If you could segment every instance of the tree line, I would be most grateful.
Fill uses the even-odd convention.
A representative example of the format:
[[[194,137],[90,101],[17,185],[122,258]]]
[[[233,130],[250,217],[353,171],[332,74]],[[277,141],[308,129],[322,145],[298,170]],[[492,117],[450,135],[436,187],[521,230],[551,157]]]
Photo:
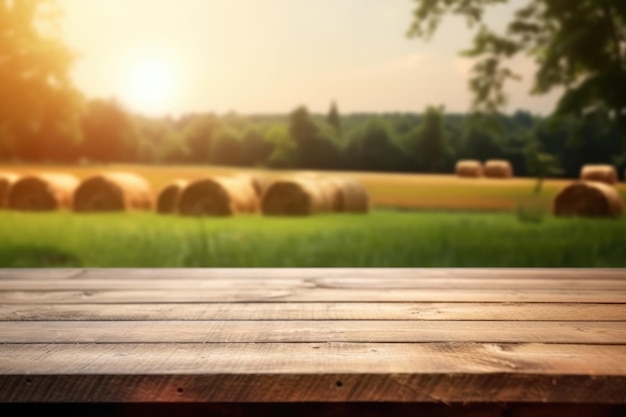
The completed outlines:
[[[444,107],[430,106],[419,113],[355,113],[341,114],[336,103],[332,102],[327,113],[312,113],[304,106],[298,106],[289,113],[252,115],[203,113],[187,114],[177,118],[170,117],[154,118],[131,113],[114,101],[96,99],[88,102],[82,116],[74,120],[75,126],[62,126],[51,134],[44,130],[40,135],[26,134],[1,149],[0,158],[5,162],[60,163],[119,163],[216,165],[278,169],[342,170],[418,173],[451,173],[459,159],[505,159],[511,162],[516,176],[538,176],[537,155],[548,156],[556,168],[552,175],[575,178],[585,163],[608,163],[620,166],[621,142],[619,131],[600,116],[581,120],[570,117],[542,117],[523,110],[508,114],[501,114],[487,123],[477,114],[446,113]]]

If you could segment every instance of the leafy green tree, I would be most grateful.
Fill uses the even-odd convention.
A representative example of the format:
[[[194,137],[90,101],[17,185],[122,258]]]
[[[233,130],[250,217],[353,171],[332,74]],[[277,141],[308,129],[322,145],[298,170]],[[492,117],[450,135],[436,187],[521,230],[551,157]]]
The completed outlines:
[[[212,143],[211,154],[210,161],[215,164],[222,165],[237,166],[241,165],[241,152],[242,148],[241,141],[241,136],[239,132],[233,128],[228,127],[220,129]]]
[[[407,164],[407,156],[400,147],[392,134],[391,129],[387,123],[380,118],[372,118],[359,129],[354,132],[349,139],[345,152],[345,158],[348,162],[348,168],[353,169],[369,171],[401,171]]]
[[[145,163],[178,162],[186,162],[186,148],[182,136],[176,128],[176,123],[167,117],[154,118],[135,114],[133,119],[138,135],[138,161]]]
[[[517,55],[525,54],[533,58],[538,65],[531,93],[544,94],[556,88],[565,89],[553,113],[571,115],[579,117],[598,112],[605,114],[620,130],[620,135],[626,143],[626,2],[622,0],[525,0],[516,11],[509,22],[505,33],[498,33],[482,21],[486,10],[491,6],[507,2],[507,0],[412,0],[416,3],[413,21],[407,33],[409,37],[428,39],[435,33],[445,14],[453,14],[465,17],[470,27],[477,29],[471,48],[464,54],[477,59],[470,82],[470,87],[473,93],[473,108],[492,113],[500,109],[506,102],[505,85],[507,81],[520,78],[506,61]]]
[[[187,162],[189,158],[189,151],[180,132],[177,131],[171,128],[165,130],[163,137],[162,144],[158,150],[157,155],[157,161],[162,163],[177,164]]]
[[[525,150],[526,162],[526,168],[529,173],[537,177],[537,181],[532,193],[537,195],[541,193],[543,183],[546,177],[556,176],[561,174],[562,170],[558,161],[554,155],[546,152],[541,146],[540,142],[533,138],[528,144]]]
[[[271,143],[267,141],[262,131],[256,127],[252,127],[247,130],[243,137],[241,145],[241,163],[245,166],[262,166],[266,164],[268,159],[272,153],[273,147]]]
[[[183,136],[185,144],[189,152],[189,161],[196,163],[209,163],[211,156],[212,142],[217,133],[220,128],[221,124],[217,118],[211,114],[208,114],[195,117],[187,121],[183,130]]]
[[[334,128],[338,135],[341,136],[342,132],[341,121],[338,109],[335,101],[333,101],[329,110],[328,114],[326,118],[327,123]]]
[[[294,168],[296,165],[296,144],[290,135],[287,126],[280,124],[274,124],[268,131],[266,136],[269,143],[273,145],[273,150],[268,159],[268,167],[284,169],[287,168]]]
[[[313,120],[306,107],[300,106],[293,111],[290,115],[289,132],[296,145],[296,162],[298,168],[307,169],[319,169],[334,168],[338,159],[339,151],[335,133],[325,128],[324,125]]]
[[[306,107],[302,105],[293,111],[290,115],[289,133],[296,144],[296,158],[297,166],[301,168],[314,168],[316,160],[315,149],[317,138],[317,134],[316,127]]]
[[[503,149],[497,135],[492,130],[487,128],[481,123],[470,117],[466,122],[461,141],[462,145],[461,151],[459,156],[463,158],[480,160],[484,162],[489,159],[498,159],[503,157]]]
[[[341,146],[342,146],[341,140],[339,136],[340,134],[335,127],[322,120],[316,122],[317,136],[317,161],[316,166],[320,169],[327,169],[331,170],[340,168],[342,164]]]
[[[69,71],[74,58],[72,53],[61,41],[56,28],[61,11],[57,0],[0,0],[0,158],[43,159],[62,159],[80,140],[79,118],[82,101],[80,95],[70,82]]]
[[[448,145],[446,136],[443,125],[443,108],[429,106],[426,111],[418,129],[417,136],[417,154],[420,166],[427,172],[436,172],[441,170],[445,164],[450,158],[452,151]]]
[[[129,162],[136,161],[138,156],[139,135],[136,127],[131,117],[119,104],[112,100],[95,99],[88,102],[86,113],[82,120],[83,141],[82,146],[82,155],[94,161],[105,162]]]

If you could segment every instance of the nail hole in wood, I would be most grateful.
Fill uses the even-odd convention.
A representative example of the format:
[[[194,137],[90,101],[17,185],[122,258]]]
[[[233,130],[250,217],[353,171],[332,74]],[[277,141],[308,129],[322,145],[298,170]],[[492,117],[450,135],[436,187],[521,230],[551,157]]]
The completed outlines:
[[[343,387],[343,382],[341,381],[336,381],[335,385],[337,385],[335,386],[339,388]]]
[[[184,389],[182,387],[178,387],[180,388],[177,388],[177,391],[179,394],[184,392]]]

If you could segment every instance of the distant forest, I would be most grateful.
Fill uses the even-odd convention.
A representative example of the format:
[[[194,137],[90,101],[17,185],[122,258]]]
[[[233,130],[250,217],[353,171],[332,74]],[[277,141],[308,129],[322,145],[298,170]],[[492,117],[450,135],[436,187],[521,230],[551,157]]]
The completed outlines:
[[[311,113],[302,105],[289,113],[270,115],[253,115],[200,113],[188,114],[178,118],[152,118],[132,114],[112,100],[90,100],[82,115],[76,118],[73,126],[41,128],[36,135],[31,133],[14,137],[12,141],[0,143],[0,160],[5,162],[56,163],[117,163],[218,165],[280,169],[340,170],[416,173],[452,173],[456,162],[461,159],[506,159],[512,164],[515,176],[553,175],[557,177],[576,178],[585,163],[606,163],[615,165],[622,177],[625,163],[617,158],[622,154],[621,139],[611,123],[600,115],[583,119],[542,117],[520,110],[508,115],[503,114],[487,119],[468,114],[447,114],[443,108],[429,107],[420,113],[359,113],[341,114],[335,103],[331,103],[326,114]],[[549,161],[551,170],[546,171],[538,161]]]

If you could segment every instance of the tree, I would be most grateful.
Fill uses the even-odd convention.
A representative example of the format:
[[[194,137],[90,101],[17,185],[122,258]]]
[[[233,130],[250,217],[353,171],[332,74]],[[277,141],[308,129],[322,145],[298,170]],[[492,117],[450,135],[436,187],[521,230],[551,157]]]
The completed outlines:
[[[446,135],[443,126],[443,109],[429,106],[426,111],[418,129],[417,138],[417,154],[420,166],[427,172],[436,172],[442,168],[451,151],[447,143]]]
[[[537,177],[537,181],[533,190],[533,194],[537,195],[541,193],[544,180],[546,177],[560,175],[562,171],[557,160],[553,155],[548,153],[543,150],[539,141],[533,138],[528,144],[525,150],[526,164],[526,168],[528,172]]]
[[[296,145],[293,139],[290,135],[287,126],[280,124],[274,124],[268,131],[266,135],[268,142],[272,145],[273,149],[267,161],[268,165],[273,168],[294,168],[296,165]]]
[[[117,103],[111,100],[93,99],[88,104],[88,109],[82,121],[82,129],[84,138],[82,146],[83,155],[92,160],[102,162],[129,162],[137,160],[139,139],[138,131],[130,115]]]
[[[523,5],[517,9],[507,26],[506,33],[497,33],[483,22],[483,17],[488,7],[508,2],[505,0],[413,0],[416,4],[413,21],[407,33],[409,37],[428,39],[434,34],[444,15],[453,14],[465,17],[471,28],[477,28],[472,47],[463,53],[470,57],[477,58],[470,81],[474,109],[491,113],[498,111],[506,103],[505,82],[520,78],[505,62],[516,55],[526,54],[535,59],[538,66],[534,77],[533,94],[543,94],[561,86],[564,90],[553,113],[559,115],[570,115],[582,117],[598,112],[607,115],[619,129],[626,151],[626,2],[622,0],[525,0]]]
[[[335,129],[337,134],[341,137],[342,130],[341,126],[341,122],[336,102],[332,101],[330,109],[326,119],[327,123]]]
[[[314,168],[317,159],[315,150],[316,140],[316,128],[314,123],[309,114],[308,109],[304,106],[300,106],[290,113],[289,133],[296,144],[296,162],[298,167],[303,168]]]
[[[464,158],[485,161],[489,159],[498,159],[503,157],[503,150],[497,136],[490,130],[484,127],[482,124],[474,122],[474,119],[466,120],[466,125],[462,135],[462,147],[460,156]]]
[[[306,107],[300,106],[293,111],[290,116],[289,132],[291,136],[296,144],[296,160],[298,168],[309,169],[320,169],[335,168],[339,157],[339,152],[336,137],[336,132],[329,131],[323,124],[315,122],[309,113]]]
[[[241,163],[245,166],[261,166],[265,165],[273,150],[273,146],[265,137],[259,128],[253,127],[247,130],[242,139],[241,148]]]
[[[184,141],[189,151],[189,158],[192,162],[201,163],[209,163],[211,156],[212,143],[221,125],[220,121],[216,117],[210,114],[195,117],[186,123],[183,133]]]
[[[69,70],[74,58],[73,54],[59,39],[56,32],[56,26],[60,12],[57,0],[0,0],[0,90],[2,95],[0,105],[0,158],[17,157],[28,159],[55,159],[59,155],[42,155],[46,150],[70,149],[80,140],[80,131],[78,127],[81,102],[80,95],[69,81]]]
[[[405,167],[409,165],[407,162],[408,157],[399,146],[393,136],[390,128],[386,122],[380,118],[376,117],[370,119],[350,136],[345,152],[346,159],[348,163],[348,168],[367,171],[401,171]]]
[[[231,127],[220,128],[211,145],[211,156],[210,161],[215,164],[221,165],[238,166],[241,164],[241,136],[238,131]]]

